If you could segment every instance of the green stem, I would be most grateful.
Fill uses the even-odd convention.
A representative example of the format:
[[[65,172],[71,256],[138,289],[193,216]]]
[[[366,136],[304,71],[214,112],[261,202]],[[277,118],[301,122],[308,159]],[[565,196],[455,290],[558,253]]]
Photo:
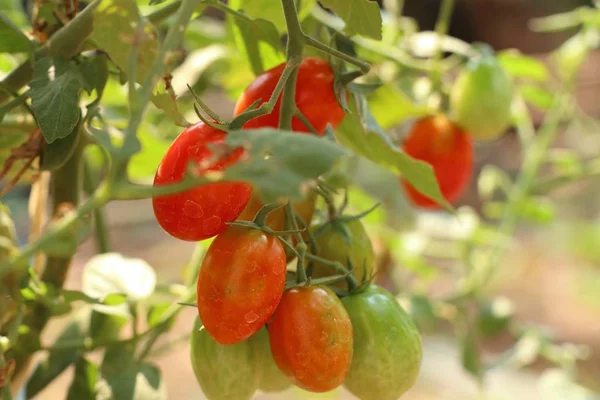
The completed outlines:
[[[442,75],[443,75],[442,60],[443,56],[442,41],[447,34],[451,20],[455,4],[455,0],[443,0],[436,24],[435,28],[436,36],[436,45],[435,54],[433,60],[433,67],[430,74],[433,87],[437,88],[441,85]]]
[[[504,211],[503,216],[498,229],[500,236],[507,237],[511,236],[513,231],[516,229],[519,217],[518,208],[526,198],[530,192],[536,179],[539,169],[543,164],[548,150],[557,135],[559,124],[567,108],[566,96],[561,92],[556,99],[552,108],[548,111],[546,119],[538,135],[535,140],[527,150],[522,170],[516,181],[513,189],[508,197],[508,201]],[[487,262],[483,266],[481,283],[479,289],[483,288],[491,280],[505,250],[505,246],[495,246],[490,249],[490,253]]]
[[[558,174],[542,180],[535,184],[532,190],[532,193],[537,194],[547,194],[558,188],[571,183],[585,179],[596,178],[600,178],[600,159],[587,163],[579,173],[573,174]]]
[[[129,124],[125,134],[124,145],[124,151],[127,161],[123,163],[114,163],[120,170],[124,171],[131,156],[139,149],[139,142],[137,139],[137,131],[142,120],[148,103],[152,95],[156,81],[163,71],[167,54],[175,48],[179,44],[192,15],[195,11],[201,0],[183,0],[179,8],[174,21],[169,29],[158,55],[152,66],[148,75],[144,81],[138,96],[135,100],[135,104],[131,104],[130,107],[133,111],[130,116],[129,120]]]
[[[109,234],[106,222],[105,214],[103,208],[100,207],[93,210],[94,227],[96,247],[98,254],[110,252],[110,245]],[[84,162],[83,166],[84,172],[84,190],[88,196],[94,195],[93,194],[95,187],[93,176],[90,163],[88,159],[84,157]]]
[[[294,68],[298,66],[299,62],[296,60],[293,62],[288,61],[276,86],[273,91],[269,100],[256,109],[246,111],[241,114],[232,120],[230,124],[229,123],[230,130],[235,130],[239,129],[247,122],[257,117],[271,113],[277,102],[281,93],[283,92],[285,85],[292,73]]]
[[[145,16],[150,22],[154,24],[158,24],[168,18],[176,12],[179,8],[181,4],[181,1],[173,1],[167,5]]]
[[[306,253],[305,258],[310,261],[316,262],[323,265],[331,268],[337,272],[338,274],[346,276],[346,280],[348,281],[350,291],[358,286],[358,284],[355,278],[352,273],[348,274],[349,271],[339,262],[335,261],[328,260],[310,253]]]
[[[295,236],[297,243],[296,247],[296,251],[298,255],[297,268],[297,283],[303,283],[307,281],[307,276],[304,263],[307,247],[300,233],[297,222],[295,214],[291,202],[288,201],[285,207],[286,229],[295,230],[294,236]]]
[[[298,73],[305,43],[305,36],[300,25],[294,0],[282,0],[282,4],[288,32],[288,37],[286,49],[286,58],[287,62],[292,64],[291,70],[288,78],[285,83],[282,98],[280,112],[279,129],[292,130],[292,119],[295,108],[295,92]]]
[[[333,56],[356,66],[360,69],[363,74],[369,73],[370,68],[370,64],[357,59],[351,56],[329,46],[324,44],[313,38],[311,36],[305,35],[305,40],[307,45],[322,51]]]

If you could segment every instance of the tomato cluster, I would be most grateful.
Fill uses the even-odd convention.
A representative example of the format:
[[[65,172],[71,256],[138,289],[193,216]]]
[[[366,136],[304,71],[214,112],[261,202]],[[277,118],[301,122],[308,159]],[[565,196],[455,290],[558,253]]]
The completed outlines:
[[[272,210],[261,224],[230,224],[237,220],[252,221],[264,204],[249,184],[242,182],[208,182],[180,193],[154,197],[153,204],[156,218],[165,231],[179,239],[193,241],[215,237],[208,249],[199,271],[197,283],[197,305],[199,317],[195,325],[191,342],[191,361],[198,381],[208,399],[250,399],[258,389],[268,392],[285,390],[293,385],[314,392],[330,391],[343,384],[361,399],[396,399],[412,385],[418,373],[421,359],[420,338],[411,320],[389,293],[371,284],[375,259],[371,242],[359,218],[335,216],[325,223],[309,226],[315,211],[316,195],[314,191],[301,200],[292,203],[292,208],[310,229],[301,234],[315,258],[303,265],[311,279],[330,279],[319,284],[287,282],[287,264],[290,258],[276,232],[285,229],[283,209]],[[244,159],[244,150],[224,146],[226,133],[203,123],[198,123],[182,132],[171,145],[157,171],[155,181],[156,186],[181,182],[189,170],[199,177],[213,171],[221,171]],[[311,127],[294,117],[292,124],[294,131],[324,133],[327,126],[337,127],[344,115],[334,92],[334,73],[326,61],[307,57],[300,65],[295,103]],[[284,69],[283,64],[262,74],[247,89],[237,102],[235,114],[242,113],[249,105],[268,101]],[[279,126],[279,98],[273,112],[248,121],[244,129]],[[347,286],[339,279],[340,271],[331,268],[332,262],[351,273]]]

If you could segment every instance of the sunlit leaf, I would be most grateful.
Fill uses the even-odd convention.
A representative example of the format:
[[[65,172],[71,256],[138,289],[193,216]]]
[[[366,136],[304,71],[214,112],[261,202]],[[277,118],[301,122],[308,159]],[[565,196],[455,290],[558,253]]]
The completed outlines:
[[[526,78],[539,81],[547,81],[550,75],[546,65],[539,60],[532,57],[521,54],[518,50],[512,49],[496,53],[497,57],[504,69],[511,75],[518,78]]]
[[[357,34],[370,37],[374,39],[381,40],[382,36],[382,19],[380,9],[376,1],[370,0],[321,0],[320,3],[325,7],[330,9],[346,23],[344,29],[347,34],[351,36]]]
[[[136,62],[137,69],[136,74],[136,81],[141,82],[148,76],[151,67],[158,54],[158,43],[156,29],[151,23],[141,19],[139,10],[134,0],[104,0],[100,4],[94,13],[94,29],[91,37],[100,48],[107,52],[113,62],[122,70],[127,73],[129,66],[130,55],[135,44],[139,44],[139,50]]]
[[[156,284],[156,275],[151,266],[141,259],[133,258],[127,258],[118,253],[107,253],[93,256],[84,267],[82,278],[82,290],[89,296],[99,298],[103,298],[111,294],[120,293],[127,295],[127,298],[133,301],[138,301],[146,298],[152,294]]]

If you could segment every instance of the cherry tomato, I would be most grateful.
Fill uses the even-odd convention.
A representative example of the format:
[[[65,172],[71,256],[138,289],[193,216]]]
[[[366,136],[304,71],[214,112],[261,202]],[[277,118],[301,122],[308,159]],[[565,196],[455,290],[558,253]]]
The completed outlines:
[[[444,116],[438,115],[423,118],[416,122],[403,144],[403,148],[408,155],[428,163],[432,166],[443,196],[451,203],[460,197],[467,185],[472,173],[473,163],[473,151],[472,140],[461,128]],[[421,194],[408,181],[402,180],[403,185],[409,197],[415,205],[425,208],[435,208],[440,207],[435,201]]]
[[[255,348],[260,367],[259,389],[265,392],[271,393],[284,391],[292,386],[292,382],[280,371],[275,363],[270,349],[269,338],[266,328],[261,328],[258,332],[249,339]]]
[[[296,105],[320,135],[324,134],[327,124],[331,124],[334,129],[339,125],[344,116],[344,112],[337,100],[334,90],[334,83],[335,77],[328,61],[316,58],[304,58],[299,68],[295,96]],[[261,99],[261,104],[269,100],[286,65],[282,64],[260,74],[248,87],[238,100],[233,114],[239,115],[257,100]],[[271,113],[251,120],[243,126],[247,129],[270,127],[278,128],[279,122],[281,96]],[[297,117],[292,118],[292,130],[300,132],[311,132]]]
[[[260,373],[260,361],[257,356],[255,347],[248,340],[232,345],[223,345],[218,343],[204,330],[200,330],[202,323],[197,318],[191,336],[190,350],[192,367],[198,382],[207,400],[250,400],[258,388]]]
[[[361,220],[353,220],[348,222],[335,221],[316,226],[312,228],[318,250],[317,255],[331,261],[337,261],[349,269],[351,265],[354,268],[352,273],[359,282],[371,278],[373,271],[375,261],[375,257],[370,238],[367,234]],[[314,263],[312,277],[317,278],[323,277],[340,274],[327,266],[318,263]],[[343,280],[336,285],[343,287],[345,282]]]
[[[278,308],[268,326],[270,345],[274,359],[279,369],[299,387],[314,392],[326,392],[338,387],[344,380],[352,359],[352,326],[348,315],[339,299],[330,289],[322,286],[310,286],[289,289],[285,292]]]
[[[218,342],[224,344],[236,343],[248,338],[257,332],[273,314],[283,294],[286,276],[286,263],[285,252],[281,243],[277,238],[255,229],[231,226],[212,242],[205,256],[199,273],[197,285],[197,302],[199,314],[208,333]]]
[[[485,55],[478,59],[470,61],[460,73],[452,88],[450,102],[452,114],[458,124],[476,139],[485,140],[494,140],[504,133],[509,125],[510,119],[510,110],[513,94],[512,84],[508,76],[497,59],[490,55]]]
[[[354,332],[354,353],[352,363],[344,384],[349,391],[362,400],[397,400],[404,393],[413,386],[419,373],[422,357],[422,346],[420,334],[409,316],[400,306],[395,298],[388,292],[372,284],[364,292],[343,298],[342,301],[351,319]]]
[[[244,209],[252,193],[252,186],[243,182],[216,182],[198,186],[181,193],[153,198],[153,206],[156,219],[164,230],[171,235],[182,240],[197,241],[210,238],[224,231],[227,227],[227,223],[235,220]],[[198,164],[200,174],[210,171],[220,171],[235,163],[243,154],[243,149],[238,149],[213,161],[214,155],[208,145],[223,143],[225,139],[225,133],[200,122],[184,130],[171,145],[158,168],[154,182],[155,186],[175,183],[181,181],[186,173],[189,162],[194,161]]]

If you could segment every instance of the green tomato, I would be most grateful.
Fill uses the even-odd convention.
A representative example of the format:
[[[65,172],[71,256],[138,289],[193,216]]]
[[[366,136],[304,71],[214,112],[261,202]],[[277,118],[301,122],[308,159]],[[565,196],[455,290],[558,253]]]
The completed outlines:
[[[512,84],[508,76],[497,59],[490,55],[484,55],[480,58],[470,61],[462,71],[453,85],[450,96],[450,107],[452,115],[458,124],[476,139],[485,140],[495,140],[508,128],[510,121],[510,110],[513,94]]]
[[[267,330],[264,327],[249,339],[255,347],[255,349],[260,365],[260,377],[258,386],[260,390],[271,393],[284,391],[292,386],[292,382],[279,370],[274,360],[271,352]]]
[[[409,315],[402,309],[394,297],[383,289],[371,284],[364,292],[342,298],[343,303],[351,319],[354,333],[354,352],[351,366],[344,384],[351,393],[363,400],[396,400],[414,385],[419,373],[422,357],[422,345],[420,335]]]
[[[370,279],[373,272],[375,257],[370,238],[367,234],[361,220],[353,220],[348,222],[342,222],[338,221],[330,222],[314,227],[313,231],[318,249],[318,256],[331,261],[338,261],[347,268],[350,268],[350,262],[354,269],[353,274],[356,279],[361,282],[365,279]],[[312,276],[316,278],[324,277],[339,274],[327,266],[320,263],[314,263]],[[343,287],[344,283],[340,281],[339,286]]]
[[[191,338],[191,359],[193,370],[203,392],[208,400],[250,400],[257,389],[260,375],[259,363],[254,346],[248,340],[232,345],[222,345],[213,340],[206,330],[199,331],[202,324],[197,318]]]

